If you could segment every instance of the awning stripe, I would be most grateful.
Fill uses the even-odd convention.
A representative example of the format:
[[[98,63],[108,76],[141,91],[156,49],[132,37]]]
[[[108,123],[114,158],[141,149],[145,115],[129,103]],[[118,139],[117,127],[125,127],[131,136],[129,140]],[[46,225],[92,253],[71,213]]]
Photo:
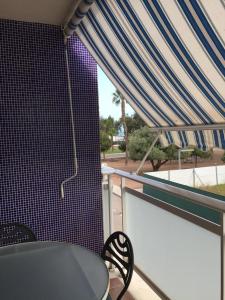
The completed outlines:
[[[183,134],[185,142],[185,147],[188,147],[189,143],[188,144],[188,139],[186,134],[187,133],[183,131]]]
[[[168,132],[169,137],[171,142],[169,143],[173,144],[174,143],[174,139],[171,132]]]
[[[220,97],[213,87],[206,78],[197,63],[193,61],[193,60],[178,36],[164,13],[159,4],[157,0],[153,0],[149,4],[148,0],[143,0],[146,8],[150,15],[154,20],[158,28],[176,56],[185,69],[188,73],[205,95],[219,112],[225,117],[225,113],[224,111],[225,105],[224,100],[220,98]]]
[[[184,13],[179,5],[177,1],[173,1],[160,0],[165,12],[177,34],[180,38],[182,42],[194,61],[197,62],[201,70],[208,80],[217,91],[219,95],[224,95],[223,89],[224,77],[212,60],[207,51],[187,19]],[[203,31],[204,35],[208,35],[203,26],[201,28]]]
[[[104,15],[111,27],[113,28],[114,32],[120,40],[123,46],[135,64],[145,77],[146,80],[148,81],[158,94],[170,108],[176,112],[176,113],[184,123],[185,124],[192,124],[190,118],[186,115],[184,113],[177,104],[170,96],[157,79],[141,58],[141,56],[129,40],[126,35],[123,31],[120,32],[116,29],[120,27],[118,23],[111,12],[110,13],[109,7],[105,6],[106,12],[103,7],[104,3],[100,3],[97,1],[102,12],[104,12]],[[111,20],[109,17],[110,14]]]
[[[165,136],[160,138],[164,145],[171,143],[184,147],[196,145],[203,149],[208,149],[213,146],[225,147],[224,136],[223,124],[225,124],[225,84],[224,71],[225,67],[224,58],[225,25],[218,19],[218,14],[214,10],[214,6],[218,11],[223,6],[219,0],[215,0],[215,6],[203,0],[138,0],[96,0],[77,27],[76,32],[98,63],[131,105],[137,111],[150,127],[162,128]],[[213,125],[202,131],[202,125]],[[194,126],[189,129],[195,131],[186,131],[189,126]],[[221,11],[220,15],[225,16],[225,11]],[[166,132],[172,128],[176,132]],[[78,12],[78,17],[83,15]]]
[[[77,8],[76,8],[72,17],[69,21],[64,28],[64,34],[66,37],[70,37],[74,32],[75,29],[77,28],[81,21],[87,13],[94,1],[95,0],[82,0],[79,4]]]
[[[223,46],[212,27],[209,23],[203,12],[198,3],[198,2],[191,0],[189,0],[192,6],[202,23],[202,24],[205,28],[211,39],[214,43],[216,47],[216,48],[220,53],[223,58],[224,59],[225,59],[225,55]],[[181,2],[181,0],[177,0],[179,1],[180,4]],[[189,1],[185,0],[186,3],[189,3],[187,2]],[[223,65],[223,69],[224,71],[224,67]],[[225,75],[224,72],[223,74]]]
[[[110,73],[115,79],[123,89],[140,109],[140,110],[144,112],[153,125],[157,126],[161,126],[160,125],[157,120],[153,119],[155,118],[149,114],[142,105],[141,105],[130,91],[128,87],[126,86],[124,82],[121,81],[119,77],[113,70],[107,62],[107,61],[99,50],[92,38],[86,29],[84,24],[80,24],[80,28],[82,32],[89,44],[94,50],[95,52],[98,56],[101,61],[101,62]]]
[[[225,7],[225,2],[221,0],[222,1],[211,1],[199,0],[199,4],[203,10],[204,14],[209,21],[211,27],[212,26],[212,31],[216,32],[218,38],[223,46],[224,48],[225,44],[225,36],[224,27]]]
[[[119,54],[113,46],[112,44],[105,34],[97,20],[94,18],[92,13],[90,12],[87,17],[94,28],[96,32],[102,40],[102,41],[110,54],[111,54],[114,60],[120,67],[122,72],[126,75],[128,79],[136,88],[145,101],[148,102],[166,123],[171,126],[175,124],[154,101],[150,96],[144,89],[141,84],[142,83],[139,83],[135,77],[130,71],[121,58]]]
[[[205,150],[206,150],[206,145],[204,133],[201,129],[201,131],[199,131],[201,143],[202,143],[202,149]]]
[[[184,136],[185,135],[181,136],[182,135],[181,131],[179,132],[165,132],[164,136],[166,136],[160,139],[161,143],[165,146],[167,146],[170,144],[175,144],[179,147],[183,148],[190,147],[195,147],[195,146],[203,150],[208,150],[212,148],[212,147],[216,147],[225,149],[225,132],[222,130],[206,130],[204,131],[201,130],[197,131],[187,131],[183,133],[187,136],[185,141]],[[178,135],[178,140],[177,138]],[[187,139],[187,144],[186,142]]]
[[[167,133],[166,131],[165,136],[167,140],[168,144],[170,144],[170,140],[168,135],[168,131]],[[165,144],[165,142],[162,143]],[[162,140],[162,139],[161,138],[161,140]]]
[[[186,134],[186,132],[182,131],[180,131],[181,135],[182,135],[183,145],[184,148],[188,146],[188,142]]]
[[[220,132],[220,139],[222,143],[222,148],[225,149],[225,134],[224,130],[219,130]]]
[[[198,148],[201,148],[201,145],[199,139],[199,132],[198,131],[194,131],[194,133],[196,144]]]
[[[186,146],[185,143],[183,135],[181,131],[178,132],[178,133],[181,143],[182,148],[184,148]]]
[[[124,8],[124,4],[122,4],[120,0],[116,0],[124,14],[132,25],[132,26],[139,36],[141,41],[143,45],[149,53],[161,70],[165,75],[168,80],[180,95],[182,98],[200,118],[203,122],[208,124],[212,124],[213,122],[209,115],[201,108],[197,102],[185,88],[166,62],[163,57],[154,44],[150,37],[144,29],[144,27],[129,4],[129,2],[126,3],[126,8]],[[132,19],[126,11],[127,9],[132,17]],[[142,31],[138,31],[138,27],[142,29]]]
[[[192,27],[208,53],[212,60],[216,65],[224,77],[225,75],[225,68],[223,64],[224,60],[224,54],[222,50],[222,46],[218,39],[212,30],[212,29],[197,3],[192,1],[184,1],[178,0],[179,4],[186,16]],[[195,15],[189,10],[195,10],[193,11],[197,14]],[[203,26],[202,30],[201,31],[200,26]]]
[[[214,130],[213,133],[214,143],[216,147],[220,147],[219,141],[218,137],[217,130]]]

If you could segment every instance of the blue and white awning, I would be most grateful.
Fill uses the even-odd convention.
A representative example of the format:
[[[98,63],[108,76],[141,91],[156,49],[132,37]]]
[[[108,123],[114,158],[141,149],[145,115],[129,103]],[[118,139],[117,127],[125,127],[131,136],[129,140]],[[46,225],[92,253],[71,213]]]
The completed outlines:
[[[114,84],[123,94],[126,99],[134,109],[146,122],[151,127],[160,128],[169,127],[171,131],[167,130],[161,140],[164,144],[175,143],[184,147],[188,145],[196,145],[201,148],[205,148],[214,146],[225,148],[225,11],[225,5],[223,0],[115,0],[96,0],[90,7],[86,15],[76,28],[76,32],[101,67]],[[217,130],[197,130],[199,125],[204,125],[208,126],[213,124]],[[179,126],[184,126],[185,130],[175,131]],[[189,127],[192,131],[186,131]]]

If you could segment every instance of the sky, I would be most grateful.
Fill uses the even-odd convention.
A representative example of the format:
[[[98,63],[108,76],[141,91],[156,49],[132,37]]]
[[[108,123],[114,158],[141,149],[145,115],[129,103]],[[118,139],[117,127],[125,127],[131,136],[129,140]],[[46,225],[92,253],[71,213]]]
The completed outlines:
[[[113,96],[112,96],[116,89],[114,86],[98,65],[98,84],[99,102],[100,116],[106,118],[111,115],[114,119],[118,120],[121,116],[121,111],[120,106],[116,106],[112,101]],[[129,104],[126,104],[126,113],[131,116],[134,112],[134,111]]]

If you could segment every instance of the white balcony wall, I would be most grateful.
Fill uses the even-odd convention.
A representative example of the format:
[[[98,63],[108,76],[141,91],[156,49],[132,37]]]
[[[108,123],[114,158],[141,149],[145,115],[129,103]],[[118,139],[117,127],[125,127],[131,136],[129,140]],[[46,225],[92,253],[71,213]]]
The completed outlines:
[[[214,166],[212,167],[196,168],[195,171],[195,182],[196,186],[202,186],[207,185],[205,186],[215,185],[217,184],[216,167]],[[224,167],[224,173],[225,171],[225,165]]]
[[[193,186],[193,169],[185,169],[183,170],[176,170],[170,171],[170,180],[177,183],[183,184],[189,186]],[[183,172],[180,172],[181,171]]]
[[[220,165],[222,166],[214,166],[198,168],[188,169],[173,170],[165,171],[151,172],[145,173],[145,174],[163,179],[169,180],[178,183],[185,185],[194,187],[195,185],[196,187],[203,186],[208,186],[220,184],[225,184],[225,165]]]
[[[225,183],[225,166],[217,166],[217,170],[218,182],[221,183]]]
[[[221,249],[220,236],[213,233],[201,227],[137,197],[126,191],[125,194],[125,214],[126,218],[125,227],[127,233],[131,239],[134,249],[135,262],[136,266],[152,280],[168,297],[174,300],[221,300]]]

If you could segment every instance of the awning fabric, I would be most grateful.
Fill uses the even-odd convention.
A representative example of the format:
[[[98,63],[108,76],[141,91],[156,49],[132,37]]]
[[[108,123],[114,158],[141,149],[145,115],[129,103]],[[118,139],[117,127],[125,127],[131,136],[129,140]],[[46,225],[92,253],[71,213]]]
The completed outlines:
[[[223,0],[169,0],[96,0],[91,6],[86,15],[76,28],[76,32],[101,67],[114,84],[121,92],[134,109],[146,122],[151,127],[159,128],[196,125],[196,130],[188,131],[167,131],[161,139],[163,144],[174,143],[183,147],[190,145],[196,145],[201,148],[205,149],[212,146],[225,148],[225,121],[225,5]],[[218,124],[218,130],[198,130],[197,125]]]
[[[91,6],[95,0],[81,0],[74,12],[72,17],[66,25],[64,29],[64,35],[68,37],[70,37],[74,32],[80,23],[83,18],[84,18]]]

